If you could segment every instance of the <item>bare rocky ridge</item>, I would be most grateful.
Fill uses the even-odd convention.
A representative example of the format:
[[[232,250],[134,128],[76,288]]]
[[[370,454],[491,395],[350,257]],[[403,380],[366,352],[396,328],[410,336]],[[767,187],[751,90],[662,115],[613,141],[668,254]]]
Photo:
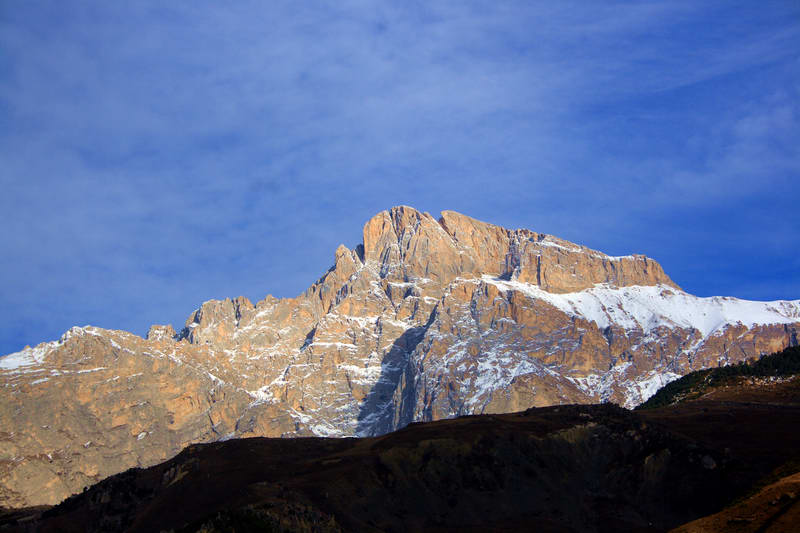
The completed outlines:
[[[365,436],[382,434],[415,422],[468,414],[518,411],[535,406],[612,401],[632,408],[664,383],[692,370],[739,361],[795,344],[800,320],[800,301],[747,302],[731,298],[698,298],[684,293],[652,259],[639,255],[614,257],[541,233],[501,228],[446,210],[439,220],[408,207],[397,207],[374,216],[364,227],[363,242],[353,250],[341,245],[334,254],[334,266],[301,295],[290,299],[265,298],[254,305],[244,297],[203,303],[177,335],[171,326],[153,326],[145,340],[126,332],[75,327],[62,338],[0,359],[0,382],[6,397],[0,409],[0,505],[8,507],[55,503],[99,479],[133,466],[157,464],[191,443],[249,436]]]

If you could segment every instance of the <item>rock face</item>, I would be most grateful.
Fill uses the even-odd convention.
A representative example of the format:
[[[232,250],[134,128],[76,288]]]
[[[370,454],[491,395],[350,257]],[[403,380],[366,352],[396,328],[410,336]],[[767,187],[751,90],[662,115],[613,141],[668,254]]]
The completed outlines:
[[[244,297],[203,303],[177,335],[171,326],[153,326],[145,340],[126,332],[74,327],[61,339],[0,358],[0,384],[5,390],[0,416],[0,505],[9,507],[56,502],[102,478],[132,466],[156,464],[191,443],[249,436],[369,436],[388,432],[411,423],[477,413],[499,413],[555,404],[612,401],[630,407],[643,401],[661,385],[692,370],[735,362],[796,344],[800,315],[800,301],[748,302],[731,298],[697,298],[682,291],[653,260],[640,255],[614,257],[547,235],[524,230],[509,230],[446,211],[439,220],[408,207],[397,207],[374,216],[364,227],[363,243],[352,250],[342,245],[335,251],[334,266],[301,295],[291,299],[266,298],[254,305]]]

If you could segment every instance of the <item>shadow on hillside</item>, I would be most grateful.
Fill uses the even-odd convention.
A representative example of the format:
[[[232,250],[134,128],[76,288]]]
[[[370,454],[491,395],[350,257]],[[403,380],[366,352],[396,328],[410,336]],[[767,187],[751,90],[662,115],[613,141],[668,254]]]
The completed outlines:
[[[356,436],[371,436],[383,434],[408,424],[411,420],[412,413],[400,412],[395,425],[395,392],[405,373],[408,386],[403,396],[411,395],[413,384],[407,381],[413,378],[413,372],[409,366],[411,354],[422,339],[429,324],[424,326],[408,329],[396,340],[385,354],[381,364],[381,375],[360,406],[357,421]],[[414,407],[401,401],[403,412]]]

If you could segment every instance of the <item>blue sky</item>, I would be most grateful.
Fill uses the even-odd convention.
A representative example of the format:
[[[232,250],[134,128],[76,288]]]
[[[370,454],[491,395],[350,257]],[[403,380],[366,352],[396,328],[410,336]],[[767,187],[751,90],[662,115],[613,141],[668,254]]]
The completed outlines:
[[[796,216],[800,178],[800,5],[795,0],[754,2],[406,2],[18,2],[0,1],[0,247],[0,354],[55,338],[71,326],[89,324],[144,334],[151,323],[173,323],[177,328],[203,300],[244,295],[252,299],[299,294],[331,265],[337,244],[356,245],[364,222],[379,211],[401,203],[434,213],[449,208],[492,223],[549,233],[613,254],[644,253],[658,260],[678,284],[691,293],[766,300],[800,298],[800,217]]]

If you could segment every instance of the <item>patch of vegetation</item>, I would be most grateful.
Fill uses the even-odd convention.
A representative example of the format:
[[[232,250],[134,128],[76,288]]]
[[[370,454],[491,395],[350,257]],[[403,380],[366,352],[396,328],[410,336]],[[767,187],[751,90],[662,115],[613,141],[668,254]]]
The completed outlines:
[[[730,383],[740,377],[778,377],[791,376],[800,374],[800,346],[793,346],[773,354],[762,357],[754,361],[743,361],[738,364],[692,372],[664,386],[653,396],[635,409],[648,409],[671,405],[680,401],[687,400],[699,397],[709,389]]]

